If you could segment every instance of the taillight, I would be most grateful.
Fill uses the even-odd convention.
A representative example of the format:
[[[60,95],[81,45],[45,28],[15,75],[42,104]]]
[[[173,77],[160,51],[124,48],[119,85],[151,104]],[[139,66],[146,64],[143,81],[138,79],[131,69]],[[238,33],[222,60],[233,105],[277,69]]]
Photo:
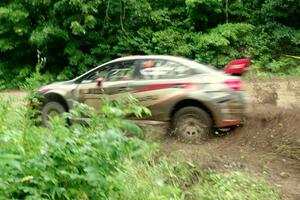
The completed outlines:
[[[228,80],[227,80],[224,82],[226,86],[227,85],[230,90],[237,91],[241,90],[242,86],[242,81],[239,79],[230,79]]]

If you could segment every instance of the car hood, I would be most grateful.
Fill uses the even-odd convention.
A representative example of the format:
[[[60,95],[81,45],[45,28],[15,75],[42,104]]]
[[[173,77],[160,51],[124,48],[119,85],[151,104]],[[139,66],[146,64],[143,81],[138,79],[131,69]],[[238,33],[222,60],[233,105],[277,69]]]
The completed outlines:
[[[59,82],[55,82],[48,85],[46,85],[38,89],[38,91],[43,93],[53,89],[56,89],[60,87],[61,86],[70,85],[74,83],[73,81],[57,81]]]
[[[55,86],[66,85],[74,83],[73,82],[69,80],[70,81],[61,81],[55,82],[45,86],[46,87],[51,86]]]

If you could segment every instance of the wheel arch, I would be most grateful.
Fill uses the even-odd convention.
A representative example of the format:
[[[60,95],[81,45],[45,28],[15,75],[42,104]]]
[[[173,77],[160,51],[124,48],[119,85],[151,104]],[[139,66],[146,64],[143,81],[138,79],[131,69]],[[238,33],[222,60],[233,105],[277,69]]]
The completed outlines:
[[[62,95],[57,93],[51,92],[52,93],[48,93],[44,95],[44,103],[55,101],[53,102],[57,102],[64,106],[67,112],[69,111],[69,107],[66,101]]]
[[[203,110],[208,113],[210,117],[212,120],[213,124],[215,124],[215,117],[213,113],[209,107],[204,104],[204,103],[198,100],[192,99],[185,99],[176,103],[173,107],[171,111],[170,116],[171,122],[173,118],[173,117],[177,111],[181,109],[182,108],[186,107],[191,106],[197,107]]]

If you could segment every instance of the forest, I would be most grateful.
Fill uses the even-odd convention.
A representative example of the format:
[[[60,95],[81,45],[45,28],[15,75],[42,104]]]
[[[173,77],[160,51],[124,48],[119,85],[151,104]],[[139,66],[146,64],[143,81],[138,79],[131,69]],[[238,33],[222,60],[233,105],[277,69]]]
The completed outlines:
[[[0,89],[21,88],[23,83],[33,78],[31,72],[38,71],[42,76],[34,78],[41,82],[70,79],[94,67],[114,58],[129,55],[160,54],[176,55],[190,58],[222,68],[230,60],[244,57],[252,59],[252,70],[257,76],[278,75],[299,75],[300,35],[300,0],[294,0],[174,0],[170,1],[164,0],[24,0],[1,0],[0,5]],[[38,59],[43,58],[43,65],[37,68]]]
[[[300,0],[0,0],[0,199],[83,200],[103,199],[162,200],[245,200],[279,200],[300,199],[299,183],[300,139],[299,125],[300,117],[300,39]],[[100,94],[103,104],[99,110],[74,100],[74,108],[58,115],[50,116],[47,127],[41,126],[40,110],[33,107],[42,106],[36,89],[44,84],[56,81],[71,79],[114,58],[130,55],[147,55],[152,54],[177,55],[212,65],[220,69],[233,59],[251,58],[250,74],[244,76],[246,89],[240,93],[249,92],[249,111],[245,112],[245,124],[219,134],[214,127],[212,137],[200,143],[186,143],[180,140],[166,124],[142,124],[128,119],[129,114],[138,118],[150,116],[152,111],[145,107],[132,95],[112,100]],[[83,123],[69,123],[78,119],[84,119]]]

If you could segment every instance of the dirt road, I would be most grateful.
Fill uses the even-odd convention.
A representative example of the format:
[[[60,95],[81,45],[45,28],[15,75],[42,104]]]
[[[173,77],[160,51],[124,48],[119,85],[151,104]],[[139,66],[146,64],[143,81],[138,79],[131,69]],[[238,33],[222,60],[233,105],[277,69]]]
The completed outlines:
[[[245,88],[249,91],[249,97],[252,103],[249,109],[247,116],[246,124],[242,127],[233,131],[228,135],[220,137],[215,137],[201,144],[186,144],[179,141],[174,137],[168,135],[168,132],[165,126],[157,125],[150,127],[151,132],[146,137],[150,140],[157,142],[161,144],[161,152],[170,156],[176,157],[181,156],[194,162],[206,168],[219,171],[240,171],[247,172],[266,179],[281,192],[283,199],[287,199],[300,200],[300,79],[291,79],[287,80],[279,79],[269,81],[253,80],[249,81],[245,84]],[[21,99],[25,97],[26,93],[18,91],[3,92],[5,96],[15,96]]]
[[[201,144],[185,144],[179,141],[174,137],[166,135],[161,135],[161,132],[166,133],[166,129],[161,127],[162,130],[156,136],[155,141],[160,141],[162,152],[170,156],[176,156],[180,155],[186,159],[188,159],[206,168],[219,171],[241,171],[250,173],[259,177],[263,177],[267,180],[282,193],[284,199],[289,199],[300,200],[300,135],[299,128],[300,114],[300,109],[284,109],[271,106],[257,109],[248,115],[247,123],[242,127],[225,136],[213,138]]]
[[[235,130],[226,136],[213,138],[201,144],[184,144],[173,137],[160,134],[167,132],[165,127],[161,127],[162,130],[157,132],[155,140],[159,142],[164,153],[170,156],[176,156],[180,155],[193,161],[204,167],[219,171],[240,171],[247,172],[266,179],[276,188],[280,191],[284,199],[300,200],[300,80],[293,79],[291,80],[261,81],[253,81],[246,83],[246,87],[249,92],[249,97],[252,103],[247,114],[246,124],[242,127]]]
[[[287,80],[279,79],[267,81],[255,80],[246,82],[245,87],[248,92],[251,105],[248,110],[246,124],[225,136],[213,138],[200,144],[186,144],[181,142],[175,137],[169,136],[166,126],[156,126],[152,128],[151,136],[146,136],[160,144],[162,153],[176,157],[180,156],[204,167],[218,171],[239,171],[246,172],[265,179],[275,188],[281,192],[283,199],[300,200],[300,79],[291,79]]]

